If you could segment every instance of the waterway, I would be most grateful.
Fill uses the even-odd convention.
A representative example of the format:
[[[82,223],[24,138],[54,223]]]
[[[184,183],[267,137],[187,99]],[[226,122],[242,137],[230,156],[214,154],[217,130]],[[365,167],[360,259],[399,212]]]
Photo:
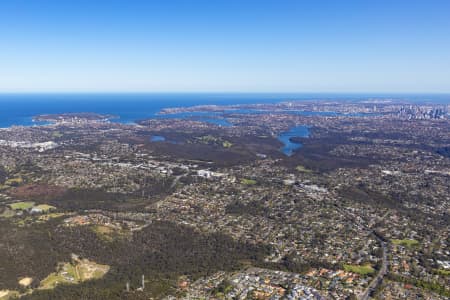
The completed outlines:
[[[293,142],[290,139],[294,137],[300,137],[305,138],[309,136],[309,130],[307,126],[296,126],[287,131],[282,133],[278,136],[278,140],[282,142],[285,145],[279,150],[281,151],[287,156],[291,156],[293,155],[295,151],[302,147],[302,144]]]

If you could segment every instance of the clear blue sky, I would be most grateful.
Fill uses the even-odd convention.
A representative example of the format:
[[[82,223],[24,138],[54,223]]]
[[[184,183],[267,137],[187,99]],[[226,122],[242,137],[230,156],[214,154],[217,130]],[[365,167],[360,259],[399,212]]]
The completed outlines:
[[[0,0],[0,92],[71,92],[113,91],[132,92],[156,91],[313,92],[450,92],[450,0],[356,0],[272,0],[162,0],[158,1],[118,0]]]

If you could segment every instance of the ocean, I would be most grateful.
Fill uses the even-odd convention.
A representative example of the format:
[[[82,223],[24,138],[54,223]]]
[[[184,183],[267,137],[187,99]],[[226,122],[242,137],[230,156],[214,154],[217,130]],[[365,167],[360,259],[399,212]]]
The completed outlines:
[[[0,94],[0,128],[9,127],[13,125],[24,126],[37,125],[32,119],[35,115],[44,114],[70,113],[85,112],[91,112],[103,114],[110,114],[120,116],[113,122],[131,123],[137,120],[155,117],[158,112],[162,109],[172,107],[184,107],[198,105],[216,104],[217,105],[236,104],[269,103],[291,99],[299,95],[279,94],[168,94],[158,94],[153,94]]]
[[[41,114],[48,114],[86,112],[116,115],[120,117],[113,122],[132,123],[137,120],[156,117],[157,113],[162,109],[172,107],[182,107],[213,104],[220,105],[267,103],[273,103],[290,100],[335,99],[342,99],[347,100],[374,97],[389,97],[389,95],[349,94],[323,94],[267,93],[263,94],[247,93],[153,93],[149,94],[0,94],[0,127],[3,128],[15,125],[22,126],[40,125],[32,120],[33,116]],[[448,95],[423,96],[419,95],[407,96],[395,95],[412,101],[423,100],[437,102],[450,103]]]

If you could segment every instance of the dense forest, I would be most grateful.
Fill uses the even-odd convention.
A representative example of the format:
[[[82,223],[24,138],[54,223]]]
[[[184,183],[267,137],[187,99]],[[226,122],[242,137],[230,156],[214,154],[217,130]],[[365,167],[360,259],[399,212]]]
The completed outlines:
[[[35,278],[34,285],[54,271],[58,262],[70,260],[70,254],[74,253],[102,264],[110,265],[111,269],[104,278],[78,285],[61,285],[52,290],[34,292],[23,299],[122,299],[126,298],[137,299],[141,296],[153,296],[170,291],[179,275],[188,275],[194,278],[220,270],[232,270],[240,268],[245,264],[260,264],[269,251],[268,247],[236,242],[228,236],[220,234],[201,234],[189,228],[168,222],[155,222],[141,231],[137,232],[128,239],[115,239],[111,241],[102,240],[88,227],[65,227],[50,223],[34,225],[29,228],[16,227],[8,222],[2,222],[0,229],[6,247],[1,247],[0,260],[2,271],[0,275],[1,289],[19,289],[16,278],[27,276]],[[146,291],[140,293],[134,292],[128,295],[125,291],[125,283],[129,281],[133,290],[140,286],[140,279],[143,274],[149,280]]]

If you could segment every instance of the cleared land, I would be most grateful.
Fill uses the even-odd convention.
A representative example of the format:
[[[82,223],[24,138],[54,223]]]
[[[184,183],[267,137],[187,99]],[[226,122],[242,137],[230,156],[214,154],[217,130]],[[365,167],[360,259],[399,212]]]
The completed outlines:
[[[309,169],[308,169],[302,165],[298,165],[296,168],[297,171],[303,173],[310,173],[313,172]]]
[[[43,280],[42,280],[40,284],[39,289],[52,289],[58,285],[62,283],[71,284],[76,284],[87,280],[99,278],[103,277],[109,270],[109,266],[105,265],[101,265],[86,259],[81,260],[75,260],[71,263],[61,263],[58,267],[58,271],[51,274]]]
[[[18,202],[10,204],[11,209],[16,210],[25,210],[29,209],[33,207],[35,203],[30,201],[24,201],[22,202]]]
[[[19,293],[15,291],[7,290],[0,290],[0,300],[4,300],[15,299],[19,296]]]
[[[416,240],[412,239],[393,239],[392,242],[395,245],[399,245],[403,246],[408,247],[418,246],[419,244],[420,243]]]
[[[47,212],[51,210],[55,210],[56,208],[57,207],[53,206],[47,204],[41,204],[34,207],[35,208],[41,210],[44,212]]]
[[[37,218],[40,221],[47,221],[51,219],[57,218],[65,216],[74,215],[71,213],[47,213],[49,214],[41,215]]]
[[[437,274],[444,276],[450,276],[450,270],[438,269],[436,271]]]
[[[30,277],[26,277],[21,279],[20,278],[19,283],[20,285],[26,287],[30,285],[33,281],[34,280]]]
[[[9,218],[15,216],[16,214],[13,210],[9,208],[5,208],[3,212],[0,215],[0,217],[7,218]]]
[[[242,179],[241,182],[241,184],[248,185],[254,185],[258,182],[256,180],[250,179]]]
[[[362,275],[366,275],[374,273],[375,271],[372,266],[368,264],[366,265],[351,265],[345,264],[344,266],[344,270],[350,272],[356,273]]]

